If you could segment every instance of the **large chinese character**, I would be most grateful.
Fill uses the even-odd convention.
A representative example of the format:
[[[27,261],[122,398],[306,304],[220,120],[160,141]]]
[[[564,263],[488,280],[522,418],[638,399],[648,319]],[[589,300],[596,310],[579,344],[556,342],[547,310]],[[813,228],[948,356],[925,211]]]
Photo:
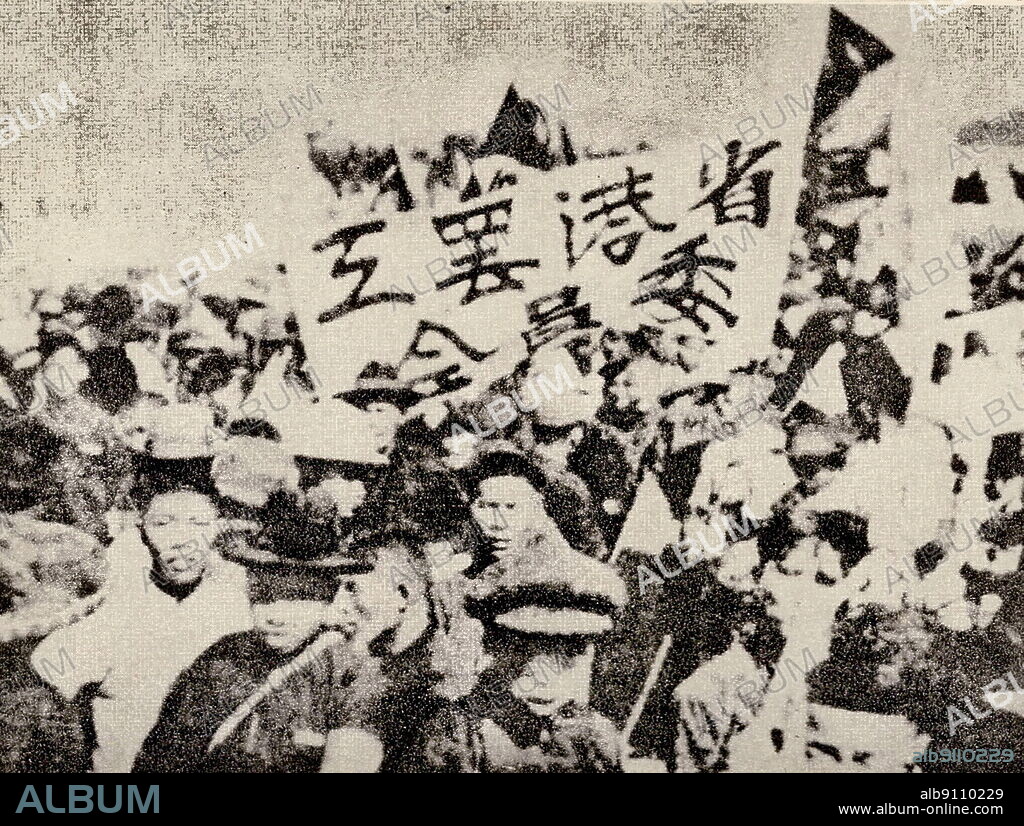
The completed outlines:
[[[346,260],[357,240],[365,235],[383,232],[386,225],[386,221],[378,220],[340,229],[326,239],[315,244],[312,251],[319,253],[340,244],[344,252],[333,263],[331,274],[333,278],[341,278],[353,272],[360,272],[362,276],[345,299],[333,307],[322,312],[318,317],[318,323],[328,323],[356,310],[387,302],[414,303],[415,297],[412,293],[386,292],[363,296],[361,290],[373,275],[379,262],[377,257],[367,257],[350,261]]]
[[[536,299],[527,304],[528,321],[532,327],[522,334],[531,353],[545,344],[573,330],[585,331],[601,326],[591,320],[591,304],[578,305],[579,286],[566,286],[557,292]]]
[[[433,226],[445,245],[452,247],[464,244],[468,246],[468,254],[451,260],[453,268],[467,267],[462,271],[437,282],[438,291],[468,281],[470,286],[460,302],[463,306],[485,295],[502,291],[524,289],[524,282],[510,274],[515,268],[539,268],[539,259],[523,259],[504,262],[494,261],[483,263],[498,256],[497,237],[508,234],[512,208],[512,198],[444,217],[432,217]],[[481,288],[480,279],[492,277],[497,282],[485,288]]]
[[[496,350],[479,350],[466,342],[447,326],[422,320],[418,324],[414,339],[402,360],[440,360],[442,356],[441,349],[423,348],[423,339],[431,334],[435,334],[451,343],[460,354],[476,364],[498,351]],[[418,376],[414,380],[412,384],[433,383],[434,387],[431,391],[416,388],[426,399],[458,390],[472,383],[471,378],[462,373],[460,365],[457,360],[445,366]]]
[[[659,301],[672,308],[679,314],[678,318],[661,320],[665,322],[687,319],[705,334],[710,330],[710,324],[699,314],[702,307],[718,314],[728,328],[735,326],[738,320],[737,316],[708,294],[712,290],[728,299],[732,297],[732,290],[711,271],[718,269],[730,272],[736,269],[736,262],[718,256],[698,254],[698,249],[709,241],[705,233],[663,254],[664,265],[640,278],[640,295],[630,302],[634,307],[654,301]]]
[[[641,218],[648,229],[659,232],[670,232],[676,228],[676,223],[662,223],[655,220],[647,211],[645,203],[653,197],[653,192],[640,186],[653,180],[653,173],[635,174],[633,167],[627,166],[625,180],[607,185],[584,193],[580,198],[581,203],[590,204],[600,197],[600,205],[583,215],[583,223],[588,224],[600,217],[604,219],[604,224],[577,253],[573,237],[575,223],[571,216],[564,214],[559,215],[565,228],[568,265],[573,267],[598,241],[604,232],[630,226],[635,214]],[[644,234],[644,229],[634,228],[622,231],[603,243],[601,248],[606,258],[616,265],[624,265],[632,259]],[[564,203],[570,199],[567,192],[560,192],[555,196]],[[616,193],[616,199],[609,201],[608,196]]]
[[[708,191],[704,198],[697,202],[690,210],[695,210],[706,205],[711,205],[714,211],[716,225],[738,221],[746,221],[760,228],[766,227],[770,212],[770,185],[774,173],[769,170],[762,170],[747,174],[750,169],[769,153],[781,145],[779,141],[772,141],[741,153],[741,141],[735,140],[727,144],[726,169],[723,182]],[[701,167],[699,184],[702,190],[710,186],[709,166],[706,161]]]

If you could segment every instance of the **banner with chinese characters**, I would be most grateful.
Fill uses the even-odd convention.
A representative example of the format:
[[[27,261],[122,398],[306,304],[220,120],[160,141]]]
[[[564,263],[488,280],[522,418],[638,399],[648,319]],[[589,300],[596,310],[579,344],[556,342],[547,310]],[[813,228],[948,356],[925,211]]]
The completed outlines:
[[[346,391],[370,361],[396,366],[401,381],[424,398],[471,396],[514,369],[531,351],[567,328],[607,326],[623,331],[653,328],[696,383],[719,381],[731,370],[767,356],[788,261],[807,119],[793,118],[781,129],[746,128],[745,140],[727,130],[686,146],[580,160],[544,171],[501,157],[484,158],[474,166],[473,186],[441,205],[412,197],[397,152],[361,212],[341,211],[297,252],[288,266],[288,277],[308,356],[330,391]]]

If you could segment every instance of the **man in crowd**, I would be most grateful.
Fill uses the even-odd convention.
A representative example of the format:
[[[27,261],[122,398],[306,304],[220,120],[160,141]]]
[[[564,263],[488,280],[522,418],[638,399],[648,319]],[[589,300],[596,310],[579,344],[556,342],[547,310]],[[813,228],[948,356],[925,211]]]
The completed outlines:
[[[211,552],[211,543],[218,533],[218,513],[208,487],[208,460],[194,458],[181,460],[150,460],[144,476],[141,530],[129,529],[111,545],[110,583],[102,606],[82,620],[54,631],[35,648],[31,662],[37,673],[67,699],[80,699],[89,692],[96,738],[93,767],[96,772],[128,772],[137,751],[157,718],[162,700],[177,674],[217,638],[249,626],[241,570]],[[74,666],[56,673],[45,664],[59,661],[66,656]]]
[[[613,771],[621,769],[619,733],[610,721],[590,708],[589,699],[595,639],[612,627],[612,614],[625,602],[625,586],[611,567],[574,551],[558,536],[543,535],[509,545],[509,568],[491,592],[468,600],[468,608],[485,623],[484,648],[493,659],[471,694],[455,702],[440,713],[429,728],[426,759],[432,770],[455,772],[586,772]]]
[[[473,565],[467,570],[467,576],[472,578],[502,557],[513,544],[540,532],[557,532],[574,548],[592,556],[603,557],[603,544],[595,524],[589,514],[589,503],[579,492],[546,474],[540,464],[525,453],[507,449],[496,449],[482,453],[465,471],[466,489],[471,502],[472,523],[469,534],[476,537]]]
[[[207,650],[177,679],[135,763],[135,771],[268,773],[324,771],[347,772],[377,771],[383,756],[383,746],[373,728],[373,711],[382,683],[377,663],[367,654],[364,640],[355,640],[356,613],[346,590],[340,590],[341,574],[358,569],[362,560],[338,549],[337,537],[316,547],[300,540],[285,547],[236,535],[231,537],[224,555],[245,565],[254,628],[227,636]]]

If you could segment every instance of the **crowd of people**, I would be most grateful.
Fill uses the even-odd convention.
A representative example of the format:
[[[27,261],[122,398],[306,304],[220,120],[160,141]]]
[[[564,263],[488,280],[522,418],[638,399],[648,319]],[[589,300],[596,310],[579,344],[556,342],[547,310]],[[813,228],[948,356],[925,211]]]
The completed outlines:
[[[318,376],[291,301],[276,290],[284,271],[188,284],[154,299],[148,272],[132,270],[64,287],[5,288],[0,313],[0,740],[5,771],[188,772],[445,772],[1004,771],[1008,765],[920,759],[938,749],[1016,751],[1024,736],[1024,624],[1021,573],[1024,460],[1021,432],[968,432],[913,402],[922,385],[888,348],[903,302],[894,265],[853,267],[872,230],[835,207],[885,203],[887,166],[889,114],[857,115],[858,136],[844,146],[832,127],[863,79],[895,59],[886,45],[835,10],[809,130],[789,266],[770,347],[715,381],[694,381],[690,357],[713,340],[674,334],[656,319],[627,330],[604,322],[585,304],[547,318],[541,335],[525,335],[527,357],[490,385],[428,395],[395,364],[367,361],[352,387],[338,393]],[[537,146],[537,111],[511,90],[495,124],[526,108],[495,153],[542,170],[554,163]],[[980,332],[970,332],[957,365],[937,349],[933,386],[952,370],[968,388],[976,372],[995,368]],[[343,197],[352,158],[330,158],[312,142],[310,159]],[[455,177],[450,163],[437,161],[435,185]],[[466,144],[469,161],[486,157],[485,147]]]
[[[820,364],[798,387],[779,384],[776,360],[753,361],[721,384],[692,386],[652,330],[618,331],[597,324],[561,331],[479,399],[428,412],[390,364],[368,364],[353,390],[331,399],[310,372],[295,318],[270,300],[199,293],[143,308],[130,276],[123,284],[34,292],[5,302],[0,326],[0,653],[0,731],[6,771],[98,771],[910,771],[926,748],[1015,748],[1021,739],[1020,515],[1023,466],[1020,435],[991,437],[984,450],[984,513],[965,510],[973,474],[948,427],[848,401],[844,382]],[[513,421],[479,438],[452,440],[453,424],[481,420],[489,398],[512,392],[527,400],[530,377],[557,369],[566,380],[558,394],[534,393]],[[370,444],[325,444],[314,423],[339,415],[357,421]],[[821,401],[838,392],[850,403],[838,411]]]

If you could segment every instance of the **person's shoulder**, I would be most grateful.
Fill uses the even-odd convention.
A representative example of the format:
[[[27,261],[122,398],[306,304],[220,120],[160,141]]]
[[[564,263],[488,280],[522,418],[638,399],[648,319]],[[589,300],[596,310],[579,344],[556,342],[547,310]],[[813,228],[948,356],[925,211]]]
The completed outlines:
[[[0,535],[17,538],[42,550],[57,546],[58,552],[65,553],[75,550],[91,552],[99,543],[96,537],[74,526],[59,522],[41,518],[31,511],[22,511],[5,515],[0,520]]]
[[[116,628],[120,616],[105,591],[91,596],[70,602],[55,610],[48,605],[43,615],[36,616],[33,631],[38,642],[35,648],[41,653],[66,647],[98,646],[97,638],[107,636],[112,628]],[[32,611],[20,612],[31,617]],[[5,628],[0,622],[0,636]],[[18,619],[14,614],[8,619]]]
[[[246,570],[242,565],[218,555],[204,580],[205,583],[222,587],[241,588],[243,594],[245,593],[246,575]]]
[[[236,687],[250,684],[252,679],[252,664],[257,661],[257,648],[248,637],[255,636],[254,631],[236,633],[225,636],[207,648],[179,673],[167,695],[167,701],[175,708],[189,705],[198,698],[205,698],[209,701],[204,704],[208,710],[218,705],[228,697],[234,695]]]
[[[214,668],[223,663],[243,663],[252,661],[258,652],[260,639],[258,633],[250,629],[225,635],[207,648],[194,660],[188,671],[194,672],[202,669],[207,670]]]
[[[205,654],[215,656],[221,656],[233,654],[238,654],[249,656],[256,652],[261,646],[261,638],[259,633],[251,628],[227,634],[207,648]]]
[[[317,656],[329,661],[337,666],[352,669],[368,668],[373,666],[377,659],[371,654],[370,643],[362,633],[352,636],[347,633],[334,629],[330,629],[323,632],[314,642],[322,649]]]

